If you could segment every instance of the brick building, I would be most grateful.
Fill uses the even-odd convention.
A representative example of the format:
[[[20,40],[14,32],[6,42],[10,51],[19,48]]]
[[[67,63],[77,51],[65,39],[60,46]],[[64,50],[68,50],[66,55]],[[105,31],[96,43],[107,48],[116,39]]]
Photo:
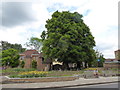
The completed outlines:
[[[120,49],[118,50],[116,50],[115,53],[115,58],[116,60],[120,60]]]
[[[26,69],[31,68],[32,68],[32,60],[36,60],[37,62],[37,69],[43,71],[48,71],[50,69],[51,61],[47,59],[48,60],[44,60],[43,55],[42,57],[42,53],[37,52],[39,51],[33,50],[28,50],[20,54],[20,60],[24,60],[25,63],[24,68],[28,68]]]
[[[120,66],[120,50],[116,50],[115,52],[114,50],[115,56],[115,58],[113,59],[106,59],[104,65],[105,68],[119,68]]]

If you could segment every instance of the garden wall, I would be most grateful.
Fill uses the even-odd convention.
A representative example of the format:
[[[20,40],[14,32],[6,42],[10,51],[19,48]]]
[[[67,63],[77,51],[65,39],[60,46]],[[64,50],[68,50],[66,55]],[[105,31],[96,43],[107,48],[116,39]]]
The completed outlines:
[[[42,82],[52,82],[65,81],[70,81],[78,79],[80,77],[72,76],[70,77],[49,77],[35,78],[11,78],[6,81],[3,82],[3,84],[6,83],[29,83]]]

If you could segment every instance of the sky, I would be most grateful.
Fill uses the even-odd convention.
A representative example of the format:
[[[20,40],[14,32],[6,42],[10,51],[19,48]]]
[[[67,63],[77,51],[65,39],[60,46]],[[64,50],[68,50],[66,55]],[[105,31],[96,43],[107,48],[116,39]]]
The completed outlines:
[[[15,43],[22,44],[24,48],[26,46],[24,45],[30,38],[31,37],[36,37],[40,38],[40,36],[43,30],[46,30],[45,26],[46,22],[46,20],[50,19],[52,14],[57,10],[61,12],[64,11],[77,12],[83,15],[83,19],[86,25],[89,26],[91,32],[94,37],[95,37],[96,47],[94,48],[103,54],[105,58],[115,58],[114,51],[118,49],[118,1],[120,0],[33,0],[35,1],[31,0],[2,0],[2,1],[0,4],[0,40],[7,41],[10,43]]]

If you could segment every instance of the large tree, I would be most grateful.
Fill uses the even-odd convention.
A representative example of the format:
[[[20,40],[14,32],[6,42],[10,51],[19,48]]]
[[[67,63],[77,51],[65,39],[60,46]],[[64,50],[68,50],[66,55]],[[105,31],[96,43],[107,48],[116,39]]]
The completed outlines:
[[[85,62],[87,64],[92,56],[93,56],[93,48],[95,45],[94,37],[92,35],[89,28],[84,22],[82,18],[83,16],[77,12],[71,13],[68,11],[66,11],[60,12],[57,11],[53,13],[52,18],[47,20],[46,22],[47,24],[45,26],[47,29],[46,33],[44,30],[41,36],[42,39],[43,37],[43,49],[42,47],[44,57],[47,58],[56,59],[61,62],[63,62],[64,65],[68,66],[68,63],[77,63],[79,68],[81,62]]]
[[[17,50],[10,48],[11,49],[3,50],[2,53],[2,58],[0,58],[1,60],[0,61],[2,61],[2,66],[4,66],[17,67],[19,64],[19,55]]]
[[[24,49],[21,44],[16,44],[18,43],[13,44],[9,43],[6,41],[2,41],[0,42],[2,46],[2,51],[5,50],[12,48],[16,49],[19,53],[24,52],[25,51],[25,47]],[[1,48],[1,47],[0,46],[0,48]]]
[[[41,52],[42,44],[42,40],[36,37],[31,37],[29,41],[29,42],[26,43],[27,46],[36,50],[39,52]]]

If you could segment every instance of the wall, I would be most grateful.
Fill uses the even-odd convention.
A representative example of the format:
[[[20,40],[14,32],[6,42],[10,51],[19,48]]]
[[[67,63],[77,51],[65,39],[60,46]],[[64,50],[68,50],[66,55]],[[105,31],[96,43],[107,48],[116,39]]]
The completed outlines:
[[[118,51],[115,51],[115,59],[120,60],[120,50],[116,50]]]
[[[120,63],[104,63],[104,68],[119,68],[120,67]]]
[[[32,58],[25,58],[25,64],[24,68],[28,69],[31,68],[32,64],[31,66],[32,60]]]

